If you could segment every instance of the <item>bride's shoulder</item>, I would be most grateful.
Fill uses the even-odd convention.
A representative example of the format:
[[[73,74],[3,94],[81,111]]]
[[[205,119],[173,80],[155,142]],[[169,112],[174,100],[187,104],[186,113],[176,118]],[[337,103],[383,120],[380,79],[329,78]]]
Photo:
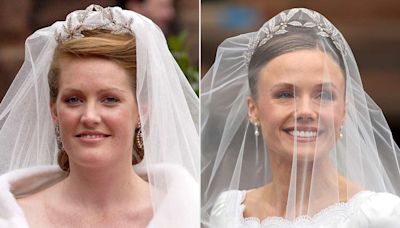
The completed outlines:
[[[231,205],[237,205],[242,203],[246,194],[246,191],[244,190],[230,190],[228,191],[222,192],[218,197],[215,204],[214,203],[213,211],[214,209],[216,210],[222,206]]]
[[[231,190],[223,192],[219,195],[213,206],[212,215],[217,216],[222,214],[227,215],[227,214],[232,215],[242,215],[244,209],[247,204],[254,201],[260,200],[260,193],[263,188],[256,188],[258,189],[244,190]]]
[[[356,208],[354,216],[348,222],[366,223],[370,226],[367,227],[400,227],[400,197],[396,195],[390,193],[384,192],[378,192],[364,191],[359,193],[351,200],[354,207]]]
[[[22,210],[24,214],[25,218],[31,225],[36,224],[37,224],[42,220],[43,220],[45,209],[44,205],[45,201],[43,200],[45,195],[41,192],[39,193],[38,193],[21,198],[16,199],[17,203]]]
[[[37,167],[15,170],[4,174],[0,176],[0,227],[11,227],[27,227],[26,217],[31,217],[35,218],[37,214],[41,212],[41,207],[43,207],[42,201],[43,197],[39,194],[43,189],[57,181],[63,177],[63,173],[57,168],[52,166],[40,166],[42,167]]]
[[[354,204],[364,209],[368,208],[391,207],[399,207],[400,209],[400,197],[391,193],[385,192],[360,191],[362,192],[357,193],[353,198]]]
[[[224,227],[228,224],[233,227],[233,223],[237,222],[240,217],[240,215],[243,211],[242,203],[246,195],[246,191],[238,190],[230,190],[221,193],[218,197],[213,206],[211,213],[210,221],[213,227]]]

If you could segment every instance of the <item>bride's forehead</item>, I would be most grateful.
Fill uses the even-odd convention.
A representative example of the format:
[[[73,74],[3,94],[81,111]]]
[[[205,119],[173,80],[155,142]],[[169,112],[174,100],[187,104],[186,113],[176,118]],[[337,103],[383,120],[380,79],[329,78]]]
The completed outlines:
[[[318,50],[301,50],[283,54],[273,59],[262,68],[259,75],[260,79],[265,82],[278,81],[294,82],[298,81],[301,82],[302,80],[313,81],[317,83],[328,82],[339,83],[344,80],[340,67],[333,59],[330,55]]]
[[[340,68],[339,64],[337,64],[335,60],[327,53],[325,53],[317,49],[306,49],[304,50],[299,50],[285,53],[274,58],[268,63],[263,66],[264,69],[268,68],[283,69],[292,69],[297,70],[307,68],[313,69],[314,68],[318,69],[331,68]]]

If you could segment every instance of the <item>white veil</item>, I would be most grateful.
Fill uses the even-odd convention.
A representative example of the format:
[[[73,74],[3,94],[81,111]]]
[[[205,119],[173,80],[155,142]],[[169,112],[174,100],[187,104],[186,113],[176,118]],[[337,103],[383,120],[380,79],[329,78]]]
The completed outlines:
[[[285,158],[291,165],[284,169],[287,173],[287,193],[285,199],[285,208],[282,214],[276,216],[292,221],[299,216],[312,216],[330,205],[347,201],[359,192],[365,190],[400,194],[399,148],[394,141],[382,111],[364,91],[356,61],[350,48],[340,32],[324,17],[318,13],[304,8],[285,10],[268,21],[258,31],[237,36],[226,39],[218,48],[214,64],[201,81],[201,137],[202,159],[202,224],[211,227],[210,218],[214,205],[221,193],[231,190],[250,190],[269,185],[275,181],[271,159],[271,149],[281,148],[275,144],[281,143],[292,134],[291,153]],[[256,96],[250,91],[249,75],[260,73],[265,62],[272,62],[279,54],[279,47],[274,47],[275,43],[287,38],[292,39],[285,54],[303,50],[316,49],[330,57],[315,60],[323,65],[322,84],[328,82],[334,77],[328,66],[332,60],[340,67],[345,79],[345,117],[341,126],[336,123],[335,117],[340,110],[329,108],[334,99],[328,86],[322,86],[319,92],[326,93],[325,102],[313,103],[313,113],[317,113],[315,117],[302,117],[302,93],[291,88],[290,98],[281,97],[291,104],[286,107],[293,113],[286,123],[291,122],[292,130],[283,129],[288,134],[275,141],[270,138],[272,129],[264,126],[262,121],[249,118],[247,98]],[[303,118],[313,118],[309,121],[317,129],[314,136],[301,129]],[[312,40],[313,46],[309,48],[295,44],[301,38]],[[271,118],[275,110],[265,104],[263,118]],[[304,158],[303,147],[313,150],[308,158]],[[313,138],[313,146],[302,141],[305,137]],[[257,96],[268,96],[266,91],[257,91]],[[265,61],[260,63],[253,59],[255,55]],[[256,86],[261,86],[257,84],[262,79],[256,79]],[[258,130],[255,130],[254,123],[258,124]],[[292,133],[298,129],[298,134]],[[326,170],[334,171],[328,174]],[[323,180],[329,180],[327,185]],[[269,53],[262,52],[267,49]]]
[[[137,73],[137,89],[136,94],[143,135],[145,153],[144,160],[133,168],[145,173],[150,184],[154,215],[148,227],[199,227],[199,215],[200,201],[199,197],[200,165],[198,126],[198,99],[187,80],[168,49],[164,34],[151,20],[134,12],[115,7],[104,8],[92,4],[85,10],[77,10],[68,15],[66,21],[55,22],[52,26],[41,29],[32,34],[25,42],[25,61],[3,100],[0,106],[0,170],[1,174],[17,169],[41,165],[56,164],[57,149],[55,131],[50,115],[49,102],[48,73],[55,48],[58,44],[57,39],[78,38],[82,30],[98,28],[108,29],[115,33],[128,31],[133,33],[136,39]]]

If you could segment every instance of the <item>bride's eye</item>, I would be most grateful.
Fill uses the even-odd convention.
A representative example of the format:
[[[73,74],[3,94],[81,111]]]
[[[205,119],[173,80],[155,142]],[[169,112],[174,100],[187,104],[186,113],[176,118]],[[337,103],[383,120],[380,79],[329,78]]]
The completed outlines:
[[[76,96],[72,96],[70,97],[66,97],[68,98],[64,99],[64,102],[68,104],[68,105],[75,106],[80,104],[81,102],[82,104],[82,100],[78,97]]]
[[[121,100],[116,97],[112,96],[109,96],[105,97],[102,101],[104,104],[109,105],[114,105],[120,102],[120,101]]]
[[[317,99],[319,99],[323,101],[334,101],[336,97],[335,96],[333,92],[331,91],[322,91],[317,95]]]
[[[291,91],[281,91],[277,92],[274,96],[274,98],[279,99],[289,99],[294,98],[294,93]]]

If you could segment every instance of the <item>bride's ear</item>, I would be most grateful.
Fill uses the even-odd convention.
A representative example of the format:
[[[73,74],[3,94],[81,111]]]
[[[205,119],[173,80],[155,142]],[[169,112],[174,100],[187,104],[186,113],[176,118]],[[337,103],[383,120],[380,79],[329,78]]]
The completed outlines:
[[[249,120],[253,123],[258,122],[259,118],[258,117],[258,108],[257,108],[255,100],[250,96],[247,97],[248,114]]]
[[[52,119],[54,124],[57,124],[58,122],[58,118],[56,104],[55,102],[50,102],[49,105]]]

